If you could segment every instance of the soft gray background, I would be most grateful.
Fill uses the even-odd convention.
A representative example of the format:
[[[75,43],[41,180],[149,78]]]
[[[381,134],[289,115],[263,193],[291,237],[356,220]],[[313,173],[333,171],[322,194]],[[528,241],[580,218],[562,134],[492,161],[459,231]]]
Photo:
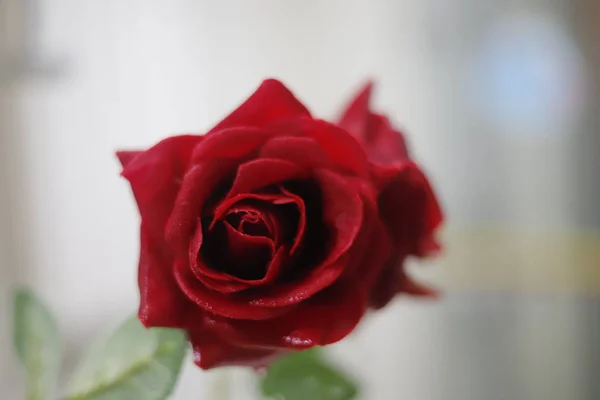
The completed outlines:
[[[237,1],[157,0],[0,0],[0,290],[2,310],[8,310],[8,287],[16,281],[32,285],[56,311],[68,345],[67,367],[72,366],[77,352],[91,337],[136,307],[135,269],[137,254],[137,215],[127,184],[118,177],[119,168],[112,154],[116,147],[145,147],[171,133],[201,132],[234,107],[268,75],[282,78],[318,116],[334,116],[344,99],[369,76],[378,81],[376,103],[409,132],[411,144],[439,190],[453,227],[488,225],[554,231],[594,230],[600,226],[598,83],[598,8],[595,1],[401,0],[362,1],[288,0]],[[358,334],[335,349],[366,382],[366,399],[498,399],[591,400],[600,398],[593,376],[598,376],[598,304],[573,296],[535,296],[451,294],[445,302],[435,305],[400,302],[363,326]],[[22,398],[22,388],[9,344],[7,312],[0,313],[0,384],[4,399]],[[206,398],[213,376],[187,366],[175,399]],[[244,371],[231,377],[248,393]],[[528,43],[523,49],[512,50],[514,43]]]

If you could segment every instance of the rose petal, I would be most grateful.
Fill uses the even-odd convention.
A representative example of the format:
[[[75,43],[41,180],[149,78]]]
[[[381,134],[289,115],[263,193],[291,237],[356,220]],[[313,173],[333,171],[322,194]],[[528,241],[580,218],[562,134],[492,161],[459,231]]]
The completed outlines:
[[[361,89],[344,110],[340,119],[338,125],[352,134],[356,137],[366,142],[368,132],[367,131],[369,122],[370,108],[370,99],[373,87],[373,83],[369,80]]]
[[[424,174],[417,165],[411,162],[403,165],[396,175],[382,191],[378,199],[380,214],[391,235],[395,245],[401,248],[406,248],[409,254],[420,256],[427,255],[420,252],[424,247],[421,242],[431,243],[431,236],[443,220],[443,215],[432,188]]]
[[[283,137],[274,137],[264,144],[259,155],[260,158],[274,159],[280,159],[290,161],[295,165],[307,168],[320,168],[327,167],[331,164],[327,156],[316,140],[306,137],[299,137],[285,136]]]
[[[378,208],[376,200],[376,195],[374,187],[362,179],[353,179],[349,178],[360,197],[363,210],[363,220],[356,238],[351,248],[348,250],[351,255],[354,264],[357,264],[357,268],[360,266],[366,253],[370,250],[369,246],[378,221],[379,221]]]
[[[227,255],[226,259],[230,265],[222,265],[223,271],[229,273],[230,275],[250,281],[261,280],[266,276],[268,266],[271,258],[275,252],[274,244],[271,239],[261,236],[255,236],[247,235],[235,229],[229,223],[224,223],[227,239]]]
[[[244,201],[252,200],[257,201],[257,205],[261,203],[267,204],[280,205],[294,203],[295,199],[279,193],[241,193],[233,196],[229,196],[218,205],[214,211],[214,215],[213,220],[209,229],[212,229],[216,222],[224,218],[225,215],[234,207],[239,210],[244,210],[246,206],[250,209],[255,209],[255,206],[244,205]]]
[[[325,121],[313,120],[307,123],[305,134],[318,142],[331,161],[342,168],[364,177],[368,175],[369,168],[366,155],[360,143],[353,137],[344,130],[336,126]]]
[[[409,153],[402,133],[394,129],[387,117],[373,112],[370,107],[370,101],[374,86],[372,82],[369,82],[363,87],[347,106],[339,120],[338,125],[349,132],[365,144],[370,160],[377,162],[388,163],[409,158]]]
[[[310,299],[307,304],[297,308],[292,312],[287,314],[278,322],[269,321],[275,330],[278,325],[279,336],[283,341],[283,347],[297,349],[328,345],[339,341],[352,332],[364,314],[366,307],[366,302],[363,291],[357,282],[349,280],[339,282]]]
[[[165,231],[166,241],[177,254],[181,257],[187,257],[189,245],[189,239],[194,233],[197,219],[209,198],[215,194],[216,187],[225,180],[232,169],[234,165],[231,160],[217,160],[193,166],[185,175],[167,223]]]
[[[272,131],[283,132],[290,136],[296,136],[309,138],[316,141],[329,160],[337,169],[363,177],[367,177],[369,173],[369,166],[367,156],[361,144],[351,135],[346,131],[337,126],[326,121],[304,118],[293,119],[295,120],[284,121],[271,127]]]
[[[363,222],[360,233],[349,251],[350,258],[353,262],[350,267],[353,273],[366,291],[370,291],[386,262],[390,257],[392,253],[392,246],[387,232],[382,222],[379,217],[375,189],[371,184],[363,181],[358,181],[355,185],[358,189],[362,200],[363,208]]]
[[[228,274],[229,273],[214,270],[209,267],[202,258],[197,259],[191,266],[194,275],[208,288],[221,293],[234,293],[254,287],[263,286],[275,282],[278,278],[288,256],[288,252],[286,248],[282,246],[276,251],[267,268],[266,276],[259,280],[247,280]]]
[[[402,256],[396,256],[391,258],[387,265],[384,268],[373,288],[370,294],[369,301],[370,307],[374,309],[380,309],[384,307],[399,293],[405,293],[412,296],[434,298],[439,296],[439,292],[433,288],[415,281],[404,272],[404,261],[406,257]]]
[[[262,292],[260,296],[250,301],[252,305],[270,308],[286,306],[298,303],[329,286],[336,280],[347,267],[350,261],[348,250],[354,242],[363,222],[363,207],[360,196],[347,180],[330,171],[322,170],[315,172],[321,188],[323,199],[323,217],[327,227],[331,229],[333,240],[331,246],[324,260],[318,265],[296,281],[291,283],[282,284]]]
[[[232,196],[233,190],[230,193],[229,197],[220,204],[215,211],[212,226],[220,219],[222,219],[224,214],[232,210],[255,210],[265,218],[266,222],[273,226],[272,230],[274,234],[273,239],[276,244],[284,244],[293,238],[294,242],[291,250],[291,254],[295,253],[300,245],[306,226],[306,209],[303,199],[299,196],[287,190],[283,186],[279,186],[280,194],[246,193]],[[289,213],[280,206],[289,204],[295,204],[298,215],[294,215],[291,222]],[[244,200],[258,200],[264,202],[250,205],[244,205]],[[271,207],[267,208],[265,203],[272,203]]]
[[[386,265],[386,261],[391,257],[393,246],[385,228],[380,220],[376,220],[370,234],[370,240],[366,240],[367,246],[367,250],[360,259],[360,264],[358,268],[358,276],[365,289],[370,292],[373,288]]]
[[[229,198],[242,193],[249,193],[268,186],[295,179],[303,179],[308,177],[308,172],[299,165],[289,161],[270,158],[261,158],[244,163],[238,169],[237,174],[231,189],[227,196]]]
[[[274,135],[271,132],[253,127],[244,126],[242,127],[235,127],[217,131],[213,133],[206,135],[202,143],[194,149],[192,156],[192,163],[205,163],[212,160],[226,158],[238,160],[238,164],[249,159],[256,153],[257,154],[261,145]]]
[[[395,256],[390,258],[390,259],[377,278],[369,296],[369,306],[376,310],[383,308],[393,299],[398,292],[399,287],[398,284],[398,279],[397,269],[403,268],[403,264],[405,257],[397,257]]]
[[[282,354],[282,351],[269,349],[253,348],[234,346],[228,343],[216,335],[204,331],[202,332],[190,332],[189,337],[192,345],[194,356],[194,361],[201,369],[208,369],[216,367],[229,366],[246,366],[256,368],[267,366],[271,361]]]
[[[354,241],[361,227],[363,220],[363,206],[362,201],[357,189],[350,184],[351,181],[346,180],[339,175],[327,170],[320,170],[316,172],[316,177],[321,187],[323,199],[323,218],[327,226],[333,230],[334,241],[331,249],[324,263],[333,262],[348,250]]]
[[[203,232],[202,222],[199,216],[196,220],[196,227],[193,235],[191,238],[189,246],[189,253],[190,263],[198,258],[199,253],[202,246],[204,237]]]
[[[255,232],[249,234],[256,236],[263,236],[272,239],[274,243],[279,243],[279,228],[275,219],[274,212],[275,205],[261,201],[251,201],[246,202],[242,201],[233,205],[225,213],[222,220],[229,221],[233,218],[231,217],[243,213],[246,215],[240,218],[237,229],[244,232],[249,228]],[[247,215],[252,215],[259,220],[253,223],[247,219]],[[214,224],[215,218],[212,219]]]
[[[215,334],[225,337],[236,345],[278,349],[285,348],[299,350],[317,346],[327,345],[341,340],[353,330],[364,314],[366,307],[365,293],[357,282],[352,279],[338,281],[328,288],[312,297],[287,313],[277,318],[262,321],[230,320],[216,317],[212,324],[211,328]]]
[[[199,219],[193,236],[190,241],[189,256],[189,260],[190,268],[199,280],[208,287],[214,290],[224,293],[230,293],[240,291],[248,288],[250,286],[246,283],[230,279],[229,275],[213,270],[205,266],[200,256],[200,251],[203,241],[203,227]]]
[[[138,271],[138,282],[140,294],[139,319],[146,327],[172,327],[176,328],[181,326],[182,319],[191,304],[181,291],[173,276],[172,263],[169,255],[165,254],[161,243],[156,243],[146,232],[144,223],[142,224],[139,266]]]
[[[239,292],[247,289],[252,286],[245,282],[241,282],[234,279],[217,279],[213,277],[208,274],[198,273],[198,269],[207,270],[211,269],[202,262],[204,261],[199,261],[198,264],[202,267],[195,267],[194,272],[195,275],[201,283],[211,290],[225,294]]]
[[[433,236],[435,231],[442,222],[443,216],[435,195],[427,179],[417,165],[412,162],[405,162],[397,167],[395,175],[388,173],[394,169],[389,167],[387,172],[378,175],[387,177],[382,180],[382,191],[378,199],[380,214],[391,236],[396,252],[390,259],[384,268],[370,296],[370,306],[376,309],[384,307],[399,291],[418,296],[432,296],[436,294],[434,290],[419,284],[408,278],[404,271],[404,261],[408,255],[426,256],[440,248]]]
[[[301,302],[334,283],[340,276],[347,267],[350,262],[350,258],[346,255],[329,264],[321,264],[300,278],[297,282],[285,283],[269,288],[265,288],[259,295],[249,296],[249,304],[259,307],[275,308],[290,306]]]
[[[249,256],[259,247],[264,247],[268,248],[274,252],[274,244],[272,239],[264,236],[259,236],[249,235],[232,227],[229,223],[225,222],[223,225],[226,231],[228,247],[228,250],[233,257],[239,257]]]
[[[311,117],[309,112],[282,83],[274,79],[266,79],[258,88],[246,101],[214,127],[209,133],[216,132],[221,130],[238,126],[261,127],[279,120],[300,116]]]
[[[122,160],[128,162],[122,174],[130,183],[144,224],[149,234],[153,235],[155,240],[162,239],[165,225],[172,208],[181,183],[180,179],[186,170],[193,147],[202,141],[202,136],[176,136],[164,140],[147,150],[139,154],[132,159],[126,160],[127,155]]]
[[[237,297],[232,294],[226,295],[212,291],[201,283],[192,272],[188,265],[187,260],[183,262],[179,260],[175,262],[175,277],[179,285],[188,298],[206,311],[229,318],[238,319],[260,320],[272,318],[279,316],[289,311],[290,307],[270,308],[265,308],[252,306],[242,297]]]
[[[403,134],[393,128],[388,118],[384,116],[376,114],[371,114],[369,119],[368,136],[366,145],[370,160],[388,164],[394,162],[405,160],[409,158],[409,154],[405,139]]]
[[[304,235],[306,228],[306,207],[303,199],[299,196],[289,191],[282,186],[279,187],[279,188],[283,194],[290,198],[294,200],[295,203],[298,208],[299,216],[298,227],[295,233],[294,242],[290,251],[290,255],[294,255],[301,245]]]
[[[214,278],[214,274],[218,276],[219,272],[215,271],[212,276],[211,274],[197,271],[211,271],[210,267],[206,266],[202,260],[199,260],[194,268],[192,268],[195,276],[208,289],[225,294],[239,292],[247,289],[252,286],[246,282],[242,282],[234,279],[221,279],[225,277],[224,273],[220,278]]]
[[[118,151],[117,150],[116,155],[123,168],[125,168],[135,157],[143,152],[144,151]]]
[[[414,162],[409,160],[405,160],[395,163],[391,164],[387,164],[371,163],[371,179],[374,185],[378,191],[381,191],[387,187],[397,176],[400,170],[404,169],[409,164]]]

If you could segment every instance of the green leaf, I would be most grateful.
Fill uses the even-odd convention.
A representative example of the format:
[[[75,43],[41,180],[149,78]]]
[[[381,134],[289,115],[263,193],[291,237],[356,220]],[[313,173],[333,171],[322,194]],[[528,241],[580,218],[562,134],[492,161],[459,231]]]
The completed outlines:
[[[61,355],[61,350],[59,334],[56,322],[47,308],[28,288],[17,288],[14,293],[13,304],[14,329],[13,334],[15,348],[20,361],[24,367],[26,374],[27,400],[43,400],[52,398],[55,389],[60,367]]]
[[[64,400],[106,400],[110,399],[129,400],[162,400],[169,396],[177,380],[187,349],[187,339],[184,332],[176,329],[157,328],[145,329],[136,317],[131,317],[106,339],[96,342],[91,348],[87,356],[77,370],[73,378],[70,390],[71,395],[67,396]]]
[[[262,380],[262,392],[266,397],[281,400],[348,400],[356,397],[358,390],[356,384],[349,378],[322,359],[319,349],[314,349],[293,353],[274,362],[269,366],[266,374]]]

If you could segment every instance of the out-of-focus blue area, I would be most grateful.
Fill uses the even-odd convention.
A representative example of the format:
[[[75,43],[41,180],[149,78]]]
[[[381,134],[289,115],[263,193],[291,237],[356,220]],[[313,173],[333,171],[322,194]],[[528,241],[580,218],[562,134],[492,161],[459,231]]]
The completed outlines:
[[[547,140],[556,135],[568,135],[577,134],[576,120],[581,118],[584,110],[587,77],[583,58],[576,41],[560,23],[550,18],[542,18],[527,14],[506,17],[493,24],[482,43],[474,65],[475,72],[473,82],[474,95],[482,111],[492,124],[502,133],[512,135],[529,135],[541,140]]]

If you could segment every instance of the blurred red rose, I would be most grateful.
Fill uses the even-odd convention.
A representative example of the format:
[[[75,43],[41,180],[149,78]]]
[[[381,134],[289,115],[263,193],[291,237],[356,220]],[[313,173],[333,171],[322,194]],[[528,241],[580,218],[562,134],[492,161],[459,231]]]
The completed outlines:
[[[437,291],[410,278],[406,273],[404,262],[408,256],[425,257],[436,253],[440,248],[434,237],[435,231],[443,221],[443,215],[437,199],[427,178],[415,162],[410,157],[403,134],[392,126],[388,117],[372,111],[370,104],[373,84],[369,81],[348,104],[339,121],[339,125],[355,136],[364,146],[372,163],[371,169],[378,193],[377,201],[380,217],[384,222],[393,242],[393,252],[384,267],[370,296],[370,305],[375,308],[382,308],[398,293],[405,293],[418,296],[436,296]]]
[[[408,159],[409,155],[405,139],[401,132],[395,129],[387,116],[373,112],[370,107],[370,101],[373,88],[373,84],[369,81],[351,101],[343,112],[338,125],[355,136],[365,147],[370,159],[374,162],[381,163],[391,163]]]
[[[336,342],[350,333],[378,294],[372,290],[381,284],[383,267],[397,251],[392,245],[402,244],[401,252],[415,251],[411,235],[430,230],[430,221],[417,221],[422,215],[422,184],[415,169],[407,165],[391,176],[386,169],[377,168],[369,161],[361,144],[342,128],[312,117],[304,106],[278,81],[267,79],[247,101],[203,136],[188,135],[171,137],[144,151],[121,151],[118,156],[124,168],[122,175],[130,182],[141,216],[141,239],[138,282],[141,296],[138,316],[146,326],[174,327],[186,330],[193,345],[196,363],[204,369],[226,364],[259,366],[283,352]],[[380,217],[380,210],[389,220],[386,228]]]

